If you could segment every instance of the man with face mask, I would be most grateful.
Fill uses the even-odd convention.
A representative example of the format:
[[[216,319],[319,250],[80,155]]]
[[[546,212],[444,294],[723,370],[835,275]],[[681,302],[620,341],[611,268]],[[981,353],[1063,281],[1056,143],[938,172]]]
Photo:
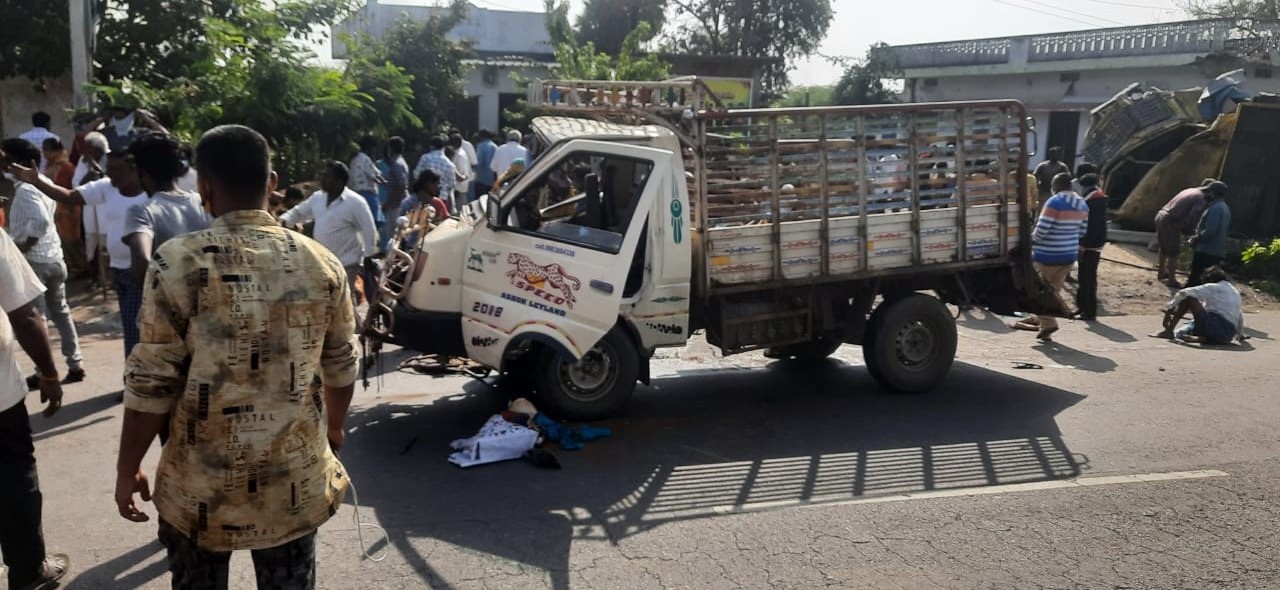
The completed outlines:
[[[10,166],[10,171],[22,181],[28,183],[59,203],[70,205],[90,205],[101,208],[106,228],[99,228],[106,236],[106,246],[114,289],[117,293],[123,326],[126,359],[138,340],[137,314],[141,304],[142,285],[135,281],[130,270],[132,263],[130,248],[124,242],[125,218],[130,207],[146,201],[147,196],[142,187],[133,161],[127,152],[112,152],[108,154],[106,170],[107,178],[94,181],[71,190],[58,186],[32,168],[18,165]]]

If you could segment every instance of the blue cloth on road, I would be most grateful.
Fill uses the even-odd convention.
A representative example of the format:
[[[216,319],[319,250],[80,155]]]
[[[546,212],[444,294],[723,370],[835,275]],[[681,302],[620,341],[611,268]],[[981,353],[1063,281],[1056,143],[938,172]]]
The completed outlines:
[[[539,412],[534,419],[535,423],[544,434],[547,439],[558,442],[561,448],[566,451],[580,450],[584,443],[611,436],[612,432],[610,428],[594,427],[583,425],[572,427],[560,423]]]

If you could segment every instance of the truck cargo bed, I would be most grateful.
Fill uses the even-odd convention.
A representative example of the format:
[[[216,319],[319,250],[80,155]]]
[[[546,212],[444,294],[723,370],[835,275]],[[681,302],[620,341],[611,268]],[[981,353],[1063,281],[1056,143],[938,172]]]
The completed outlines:
[[[695,202],[694,221],[703,244],[701,260],[704,292],[793,281],[849,278],[928,270],[932,266],[991,266],[1006,263],[1011,250],[1024,241],[1028,223],[1025,112],[1015,100],[974,102],[804,109],[766,109],[702,113],[696,120],[697,149],[690,195]]]

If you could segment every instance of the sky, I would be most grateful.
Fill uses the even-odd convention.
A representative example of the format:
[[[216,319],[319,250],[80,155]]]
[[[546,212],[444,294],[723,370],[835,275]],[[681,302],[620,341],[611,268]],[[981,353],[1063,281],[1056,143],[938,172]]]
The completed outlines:
[[[906,44],[1058,32],[1177,21],[1190,18],[1177,6],[1176,0],[1041,0],[831,0],[833,19],[818,54],[796,62],[791,78],[794,85],[826,85],[836,83],[843,69],[829,61],[826,57],[861,57],[872,43]],[[543,11],[543,0],[470,0],[476,5],[494,9]],[[395,4],[435,4],[434,0],[394,0]],[[571,10],[575,15],[581,8],[582,0],[571,0]]]

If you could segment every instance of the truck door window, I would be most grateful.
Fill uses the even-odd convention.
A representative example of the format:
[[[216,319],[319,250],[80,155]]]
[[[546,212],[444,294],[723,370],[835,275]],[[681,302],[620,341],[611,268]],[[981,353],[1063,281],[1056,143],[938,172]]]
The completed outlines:
[[[586,152],[575,152],[564,157],[528,186],[510,207],[508,222],[513,230],[543,235],[557,241],[573,243],[611,253],[619,251],[653,167],[651,162],[609,155]]]

